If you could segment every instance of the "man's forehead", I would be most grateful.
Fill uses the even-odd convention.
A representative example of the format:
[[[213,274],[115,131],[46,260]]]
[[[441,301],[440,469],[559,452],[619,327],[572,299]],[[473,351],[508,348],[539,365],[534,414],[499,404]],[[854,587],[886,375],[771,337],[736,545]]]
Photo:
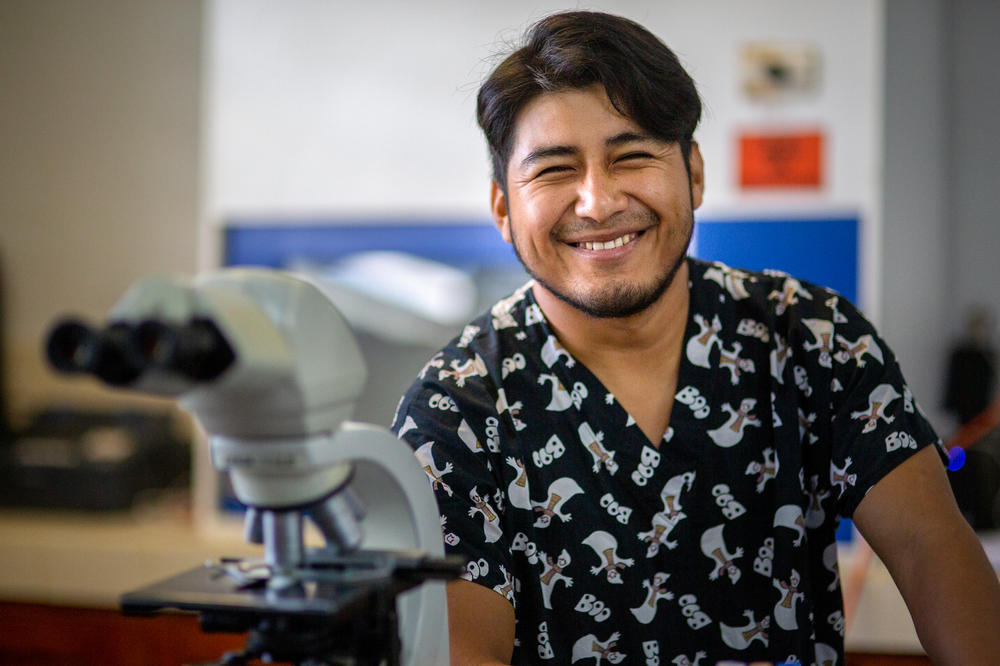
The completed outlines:
[[[583,142],[610,142],[615,137],[627,134],[636,139],[653,137],[632,120],[618,111],[608,98],[601,85],[584,88],[541,93],[528,102],[516,116],[513,128],[514,134],[514,153],[527,152],[549,145],[579,146]]]

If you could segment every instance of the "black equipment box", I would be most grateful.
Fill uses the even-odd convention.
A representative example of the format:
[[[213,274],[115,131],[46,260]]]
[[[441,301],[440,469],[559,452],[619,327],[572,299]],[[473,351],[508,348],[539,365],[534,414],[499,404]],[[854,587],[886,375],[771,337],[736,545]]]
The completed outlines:
[[[177,435],[175,419],[170,413],[134,410],[101,412],[70,409],[48,409],[38,414],[25,429],[12,433],[9,439],[0,445],[0,506],[85,510],[91,511],[127,509],[145,491],[189,484],[191,449],[190,441]]]

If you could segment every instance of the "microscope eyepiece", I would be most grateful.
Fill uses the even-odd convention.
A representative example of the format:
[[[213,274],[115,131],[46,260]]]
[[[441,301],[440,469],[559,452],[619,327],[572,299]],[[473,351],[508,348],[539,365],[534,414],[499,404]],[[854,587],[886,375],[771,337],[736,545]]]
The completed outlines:
[[[149,363],[178,373],[194,381],[207,381],[217,377],[236,360],[231,347],[213,322],[205,318],[194,318],[185,324],[170,324],[154,320],[147,320],[138,325],[136,332],[137,345]]]
[[[92,372],[96,350],[95,335],[91,328],[78,320],[66,319],[56,324],[48,335],[45,349],[47,358],[56,370],[66,373],[77,373]]]
[[[54,327],[47,340],[46,355],[53,367],[60,371],[70,373],[92,373],[108,384],[120,386],[129,384],[137,379],[145,369],[146,364],[136,348],[132,328],[123,322],[114,323],[103,329],[94,329],[77,320],[65,320]]]
[[[110,385],[124,386],[136,381],[147,370],[157,368],[179,374],[193,381],[207,381],[216,378],[234,362],[235,356],[230,346],[213,322],[204,318],[194,318],[184,324],[174,324],[152,319],[134,325],[124,322],[115,322],[102,329],[94,328],[74,319],[66,319],[54,326],[47,339],[45,351],[49,361],[56,370],[66,373],[91,373]]]

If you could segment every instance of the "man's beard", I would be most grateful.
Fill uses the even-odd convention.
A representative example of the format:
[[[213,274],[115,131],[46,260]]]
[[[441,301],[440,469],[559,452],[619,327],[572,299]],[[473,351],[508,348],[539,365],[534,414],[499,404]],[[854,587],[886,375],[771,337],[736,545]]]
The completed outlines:
[[[515,254],[522,265],[534,280],[559,299],[582,312],[594,318],[622,318],[640,313],[658,301],[670,286],[680,268],[684,263],[693,232],[693,211],[690,211],[686,229],[680,233],[687,233],[682,248],[669,266],[665,267],[664,271],[647,284],[633,283],[622,281],[610,283],[594,293],[576,295],[555,287],[543,278],[525,262],[519,250],[512,219],[510,223],[511,239]]]

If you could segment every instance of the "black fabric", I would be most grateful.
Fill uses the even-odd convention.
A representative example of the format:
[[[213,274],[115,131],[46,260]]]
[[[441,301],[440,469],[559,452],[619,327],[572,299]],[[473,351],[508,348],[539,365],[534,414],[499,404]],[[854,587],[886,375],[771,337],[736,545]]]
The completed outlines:
[[[918,409],[889,350],[851,304],[834,293],[780,274],[749,273],[689,258],[691,297],[684,352],[668,431],[661,442],[650,442],[594,375],[560,346],[532,295],[530,283],[477,320],[429,362],[401,402],[392,427],[413,446],[436,491],[447,550],[469,557],[466,578],[499,592],[514,605],[517,618],[513,664],[679,663],[728,659],[843,663],[843,616],[834,536],[841,516],[849,517],[871,486],[918,449],[940,442]]]

